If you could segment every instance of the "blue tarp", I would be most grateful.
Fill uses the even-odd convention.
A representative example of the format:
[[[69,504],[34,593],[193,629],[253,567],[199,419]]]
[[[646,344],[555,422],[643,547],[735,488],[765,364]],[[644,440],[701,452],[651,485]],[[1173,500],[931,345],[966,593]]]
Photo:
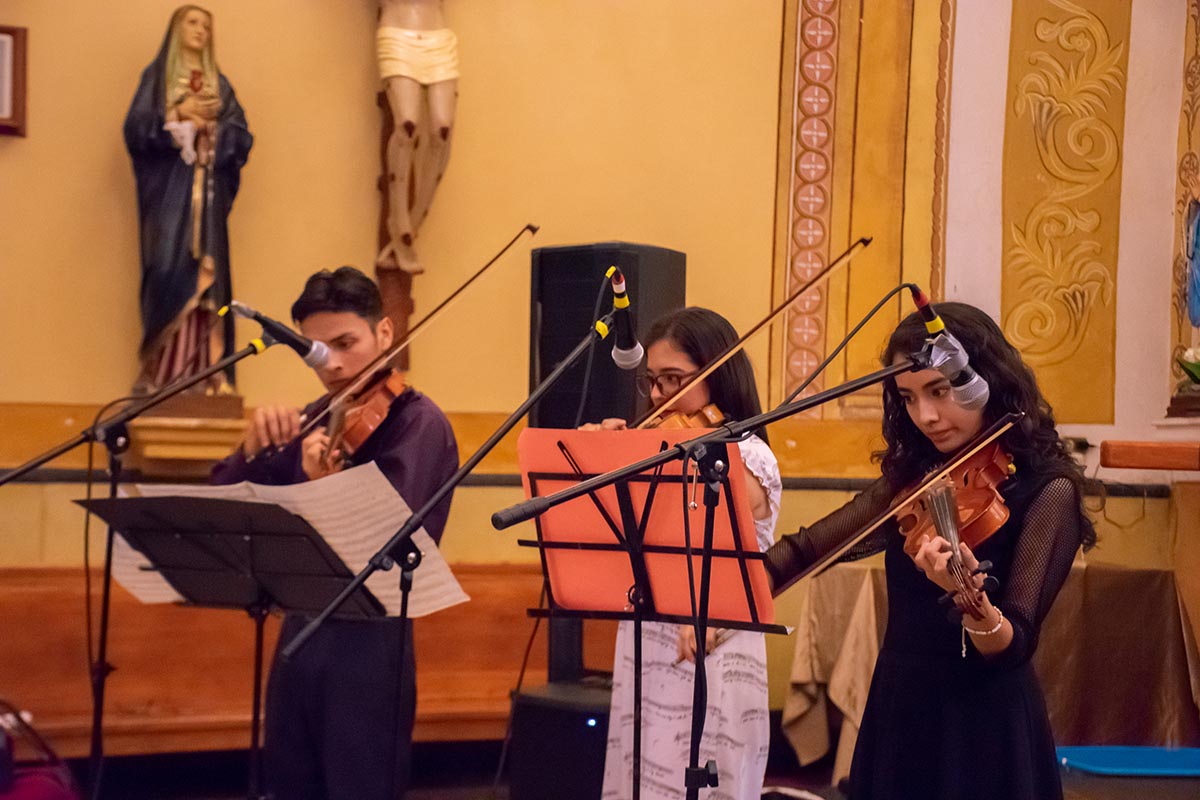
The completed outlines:
[[[1200,748],[1178,748],[1123,746],[1068,746],[1057,748],[1060,763],[1067,768],[1098,774],[1128,776],[1160,776],[1195,777],[1200,776]]]

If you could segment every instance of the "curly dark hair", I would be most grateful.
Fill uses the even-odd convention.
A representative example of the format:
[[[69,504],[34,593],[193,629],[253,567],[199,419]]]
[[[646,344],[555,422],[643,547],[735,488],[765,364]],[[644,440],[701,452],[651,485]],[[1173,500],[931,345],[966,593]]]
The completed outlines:
[[[736,330],[723,316],[706,308],[688,307],[659,318],[651,327],[646,342],[647,347],[660,340],[668,340],[687,355],[701,369],[713,361],[739,339]],[[744,350],[740,350],[706,378],[711,400],[730,421],[744,420],[762,413],[760,401],[751,363]],[[766,443],[768,436],[763,426],[753,432]]]
[[[1006,483],[1005,494],[1012,499],[1032,493],[1052,478],[1065,477],[1076,485],[1084,547],[1091,547],[1097,541],[1094,527],[1083,506],[1083,496],[1094,482],[1085,477],[1081,466],[1074,461],[1057,432],[1053,412],[1038,386],[1035,375],[992,318],[974,306],[950,301],[934,306],[947,328],[958,339],[967,352],[972,368],[987,382],[991,393],[984,411],[984,425],[989,425],[1008,412],[1024,412],[1024,419],[1006,434],[1004,441],[1017,467],[1016,477]],[[914,424],[892,378],[884,382],[882,431],[888,449],[875,454],[889,483],[896,491],[913,483],[944,458]],[[928,335],[922,318],[915,312],[906,317],[894,331],[882,356],[883,365],[891,365],[896,359],[920,351]],[[1026,496],[1020,499],[1026,503],[1033,498]],[[1032,481],[1022,476],[1035,476]]]

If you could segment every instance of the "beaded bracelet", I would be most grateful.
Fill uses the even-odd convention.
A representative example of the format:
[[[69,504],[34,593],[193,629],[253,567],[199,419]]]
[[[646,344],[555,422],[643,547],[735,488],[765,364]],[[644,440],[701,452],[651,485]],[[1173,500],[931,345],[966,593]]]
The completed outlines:
[[[961,641],[961,654],[962,658],[966,658],[967,651],[966,647],[967,633],[978,636],[988,636],[993,635],[999,632],[1004,622],[1004,616],[1000,608],[996,605],[995,609],[998,615],[998,620],[993,627],[987,630],[977,630],[962,624]]]

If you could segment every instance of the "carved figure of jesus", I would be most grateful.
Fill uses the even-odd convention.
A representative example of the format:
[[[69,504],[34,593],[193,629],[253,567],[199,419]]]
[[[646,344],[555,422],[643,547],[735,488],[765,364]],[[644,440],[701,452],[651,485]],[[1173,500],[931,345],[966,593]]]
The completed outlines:
[[[446,27],[443,0],[380,0],[376,45],[379,67],[395,126],[387,145],[388,241],[375,261],[378,269],[400,269],[413,274],[425,271],[414,249],[418,231],[427,214],[435,192],[448,163],[457,99],[458,60],[456,35]]]

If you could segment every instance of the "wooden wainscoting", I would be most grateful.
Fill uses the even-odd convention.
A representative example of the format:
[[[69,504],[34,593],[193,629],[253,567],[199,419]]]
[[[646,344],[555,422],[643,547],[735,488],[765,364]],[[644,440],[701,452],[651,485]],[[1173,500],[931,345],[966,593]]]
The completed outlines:
[[[114,587],[108,660],[117,668],[108,681],[105,717],[105,752],[114,755],[242,748],[248,746],[252,681],[253,623],[244,612],[140,604],[120,587]],[[505,735],[509,700],[533,623],[525,610],[538,604],[541,581],[537,565],[459,565],[453,568],[473,601],[417,621],[418,705],[415,738],[422,741],[499,739]],[[64,757],[87,754],[91,719],[84,616],[84,577],[81,569],[56,568],[0,569],[0,695],[34,714],[35,723]],[[612,623],[586,625],[588,666],[611,664],[614,636]],[[546,641],[544,624],[535,641],[526,680],[529,685],[545,683]],[[268,620],[268,663],[279,627],[277,619]],[[98,571],[93,587],[98,592]]]

